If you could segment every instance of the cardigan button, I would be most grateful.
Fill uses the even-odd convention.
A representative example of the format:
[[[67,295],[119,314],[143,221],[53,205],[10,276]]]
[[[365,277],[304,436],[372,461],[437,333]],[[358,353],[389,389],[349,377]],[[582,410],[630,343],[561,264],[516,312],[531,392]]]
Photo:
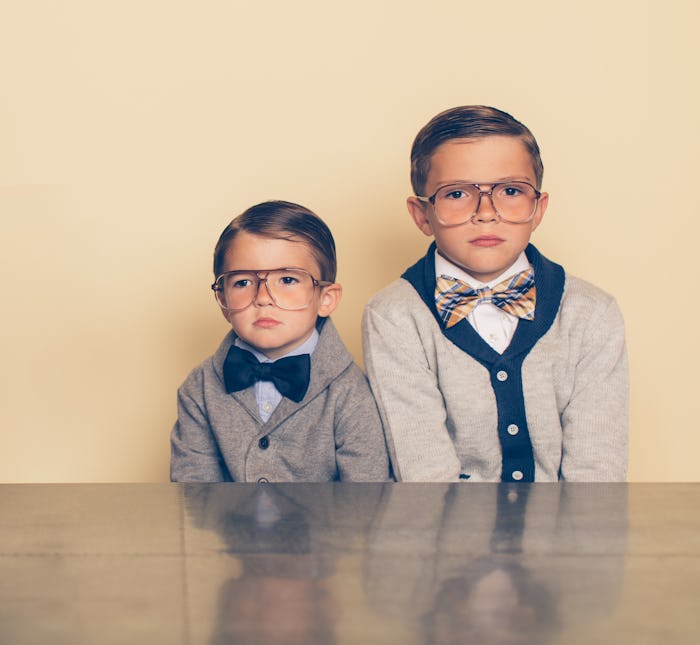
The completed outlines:
[[[259,441],[259,446],[262,450],[266,450],[269,446],[269,440],[268,436],[263,436]]]
[[[519,427],[515,424],[511,424],[507,426],[507,431],[509,435],[513,436],[517,435],[519,431]]]
[[[502,370],[501,370],[497,372],[496,377],[498,381],[503,382],[507,380],[508,379],[508,375],[506,371]]]
[[[518,481],[522,480],[524,475],[523,475],[522,471],[516,470],[512,472],[512,476],[513,480]]]

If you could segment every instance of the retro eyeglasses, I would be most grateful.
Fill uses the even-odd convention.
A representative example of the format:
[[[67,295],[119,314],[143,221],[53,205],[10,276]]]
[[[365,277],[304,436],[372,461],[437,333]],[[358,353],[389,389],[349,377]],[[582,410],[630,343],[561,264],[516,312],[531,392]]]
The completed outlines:
[[[274,304],[281,309],[293,311],[303,309],[310,305],[313,299],[316,287],[324,287],[334,283],[318,280],[305,270],[294,268],[280,268],[260,271],[244,270],[230,271],[219,275],[211,286],[219,305],[229,311],[241,311],[251,305],[255,300],[263,283]]]
[[[431,204],[440,223],[446,226],[456,226],[470,221],[478,214],[482,196],[486,195],[490,200],[494,210],[501,220],[516,224],[527,223],[533,219],[541,193],[529,183],[520,181],[490,183],[490,190],[482,190],[481,185],[474,183],[458,183],[442,186],[432,196],[416,196],[420,201]]]

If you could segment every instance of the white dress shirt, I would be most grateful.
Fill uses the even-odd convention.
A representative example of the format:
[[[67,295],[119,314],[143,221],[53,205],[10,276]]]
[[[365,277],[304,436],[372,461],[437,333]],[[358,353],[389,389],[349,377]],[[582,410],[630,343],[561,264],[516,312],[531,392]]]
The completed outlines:
[[[490,303],[479,303],[467,316],[468,321],[481,337],[485,341],[496,351],[502,354],[510,343],[518,323],[518,318]],[[487,287],[492,288],[497,284],[523,270],[527,270],[531,266],[523,250],[512,266],[494,279],[484,283],[475,278],[442,256],[436,250],[435,257],[435,264],[436,278],[442,275],[460,280],[475,289]]]

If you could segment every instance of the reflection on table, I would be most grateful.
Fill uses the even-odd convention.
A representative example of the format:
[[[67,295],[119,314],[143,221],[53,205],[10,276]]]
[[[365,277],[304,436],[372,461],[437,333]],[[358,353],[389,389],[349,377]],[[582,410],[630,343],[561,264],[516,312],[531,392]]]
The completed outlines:
[[[700,485],[550,484],[168,484],[158,485],[0,485],[0,643],[267,643],[302,644],[398,643],[409,645],[460,643],[695,643],[700,625],[696,608],[700,581],[700,513]]]

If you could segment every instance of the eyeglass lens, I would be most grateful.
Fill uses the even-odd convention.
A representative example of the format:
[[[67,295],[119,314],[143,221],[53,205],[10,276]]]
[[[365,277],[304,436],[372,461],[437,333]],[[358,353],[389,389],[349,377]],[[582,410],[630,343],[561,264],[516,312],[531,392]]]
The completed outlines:
[[[530,184],[522,182],[494,183],[489,191],[483,190],[476,184],[457,184],[446,186],[437,191],[434,202],[436,214],[439,220],[446,224],[452,224],[463,223],[469,220],[481,209],[485,208],[484,200],[491,199],[491,204],[499,216],[504,220],[515,223],[528,221],[534,213],[538,198],[537,192]]]
[[[254,272],[233,272],[222,275],[217,281],[218,288],[216,295],[220,305],[228,310],[239,310],[244,309],[254,302],[260,289],[266,288],[273,302],[280,308],[290,310],[302,309],[309,305],[312,300],[315,286],[313,278],[307,273],[301,270],[293,270],[286,269],[261,272],[260,277]]]

